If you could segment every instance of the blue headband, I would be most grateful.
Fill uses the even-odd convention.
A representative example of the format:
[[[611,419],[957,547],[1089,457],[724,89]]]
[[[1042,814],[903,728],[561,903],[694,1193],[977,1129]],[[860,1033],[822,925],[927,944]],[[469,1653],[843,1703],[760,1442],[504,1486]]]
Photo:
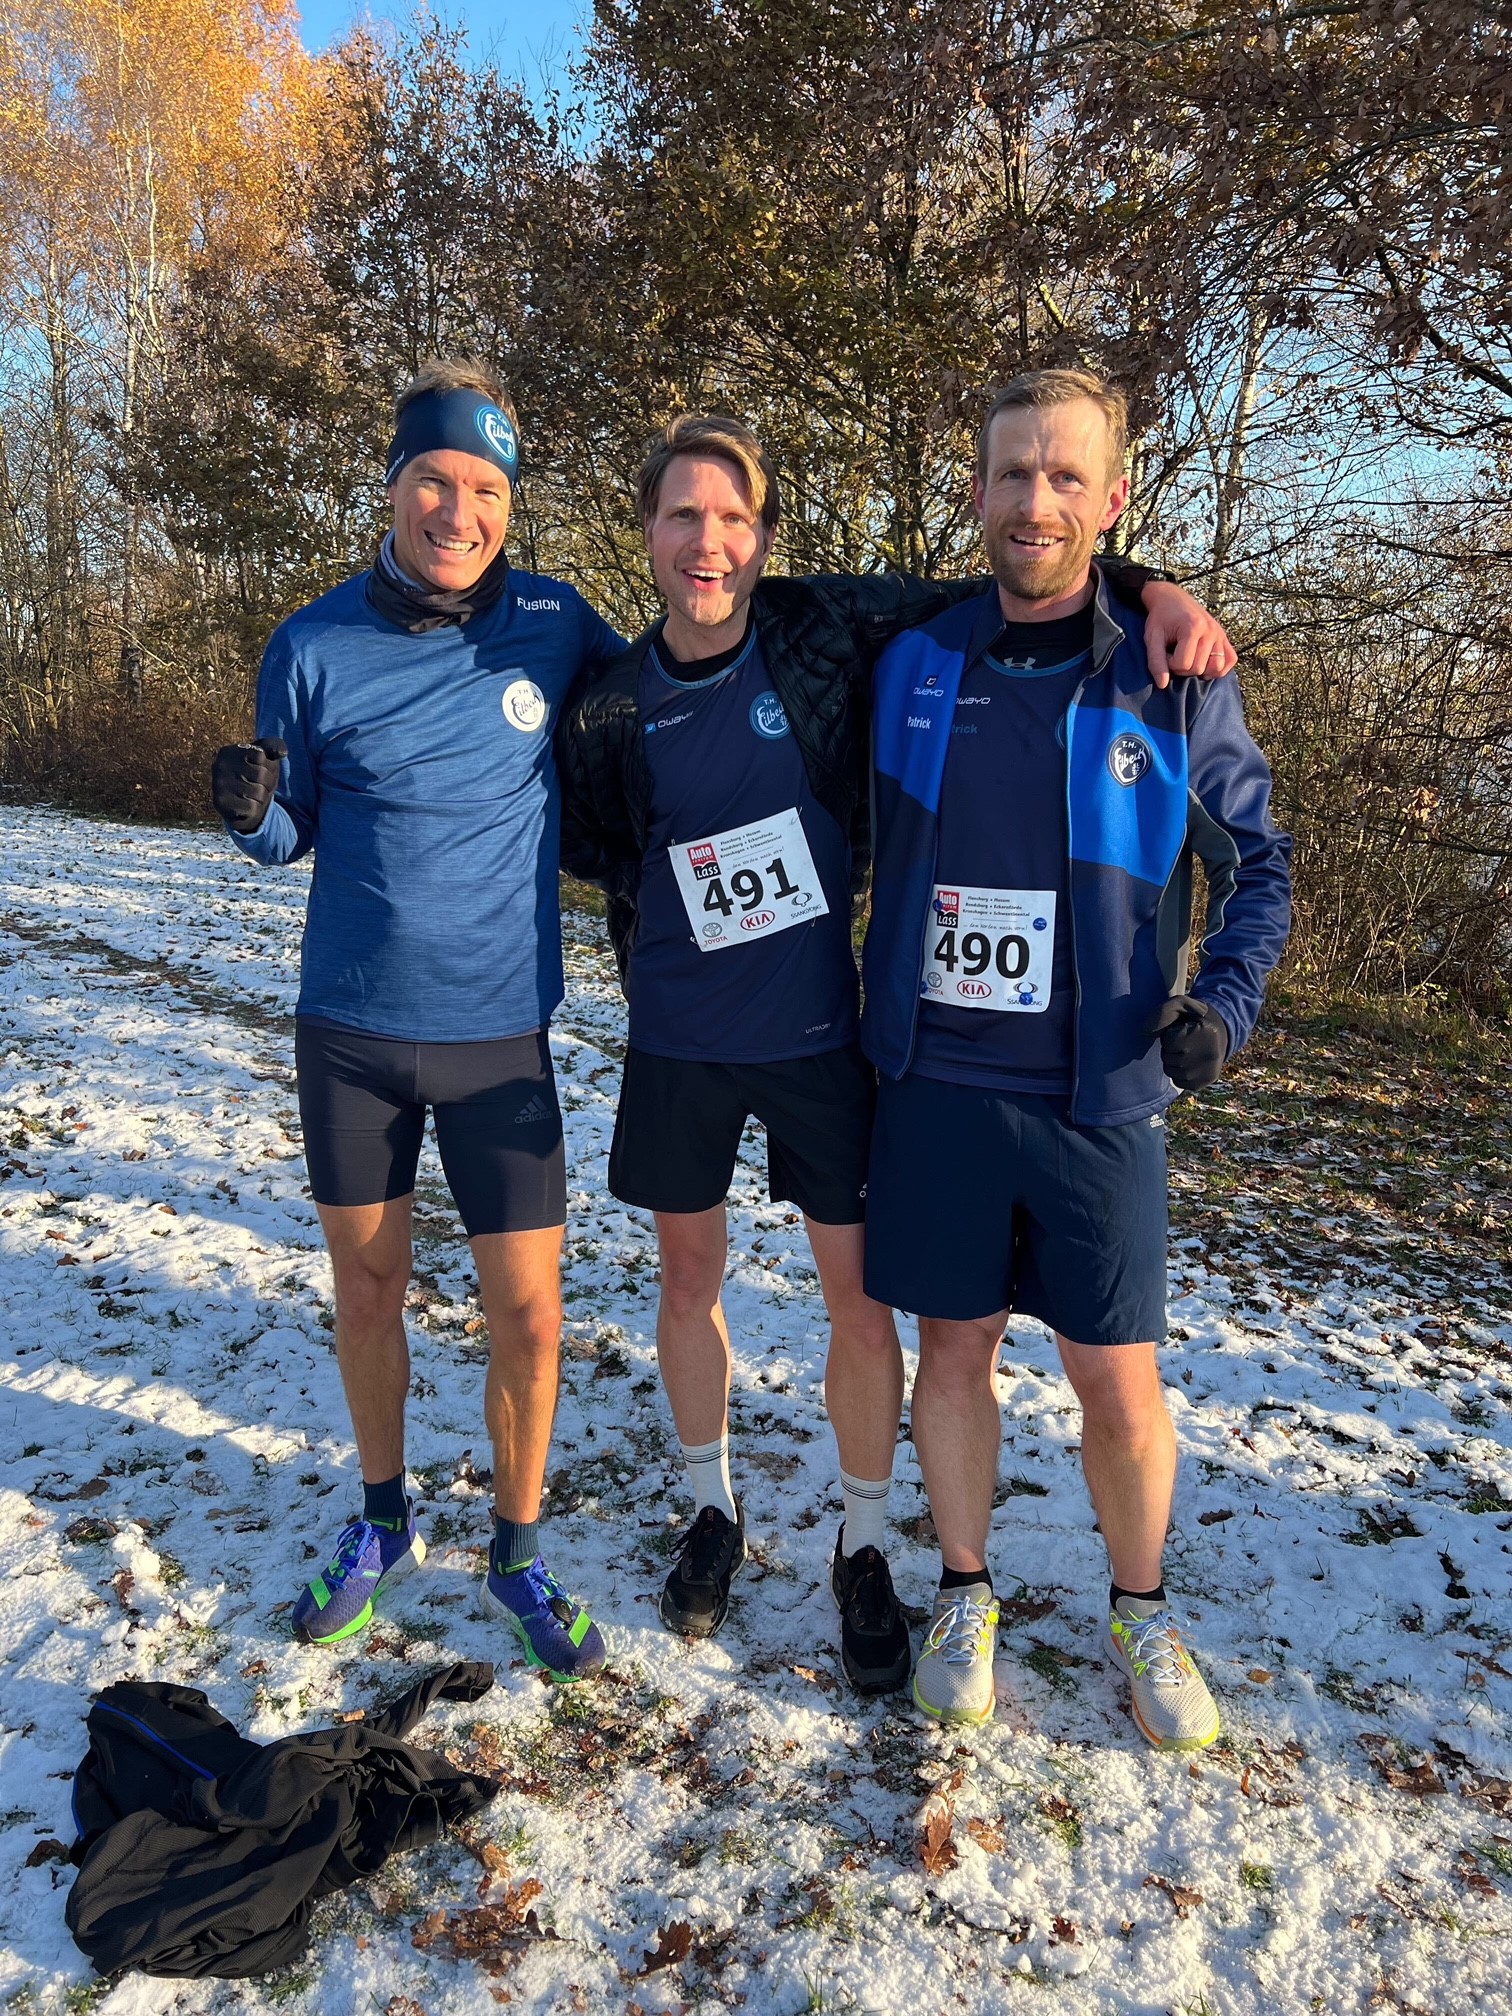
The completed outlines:
[[[466,388],[423,393],[403,408],[387,451],[384,483],[392,486],[403,466],[422,454],[449,449],[486,460],[501,469],[514,484],[518,467],[518,435],[514,423],[485,395]]]

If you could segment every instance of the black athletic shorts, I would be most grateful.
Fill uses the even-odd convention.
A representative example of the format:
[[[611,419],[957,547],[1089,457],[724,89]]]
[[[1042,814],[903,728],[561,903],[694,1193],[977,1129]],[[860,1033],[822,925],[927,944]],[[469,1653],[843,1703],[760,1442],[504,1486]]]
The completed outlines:
[[[427,1106],[433,1110],[437,1145],[447,1180],[469,1236],[557,1227],[565,1223],[565,1172],[562,1123],[546,1031],[478,1043],[416,1043],[299,1020],[296,1025],[296,1060],[299,1100],[312,1193],[317,1203],[333,1206],[370,1204],[403,1197],[413,1192]]]
[[[609,1189],[620,1202],[659,1212],[692,1214],[723,1203],[732,1179],[741,1136],[749,1116],[761,1120],[767,1131],[769,1193],[773,1201],[791,1201],[807,1216],[823,1224],[854,1225],[864,1220],[868,1158],[876,1076],[856,1045],[818,1055],[764,1064],[726,1064],[670,1059],[631,1048],[626,1057],[609,1167]]]
[[[1161,1116],[1117,1126],[1079,1128],[1069,1122],[1067,1100],[991,1091],[914,1076],[881,1082],[873,1141],[866,1223],[865,1290],[871,1298],[928,1318],[968,1321],[1008,1310],[1038,1318],[1075,1343],[1103,1345],[1163,1340],[1166,1334],[1167,1169],[1165,1128]]]

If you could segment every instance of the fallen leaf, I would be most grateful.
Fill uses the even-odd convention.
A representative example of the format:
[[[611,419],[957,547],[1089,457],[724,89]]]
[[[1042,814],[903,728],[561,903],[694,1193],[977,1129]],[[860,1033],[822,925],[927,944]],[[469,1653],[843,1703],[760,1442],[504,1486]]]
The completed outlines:
[[[1006,1846],[1006,1838],[998,1827],[974,1816],[966,1821],[966,1831],[969,1837],[987,1853],[1002,1853]]]
[[[1257,1685],[1268,1684],[1274,1677],[1273,1673],[1265,1669],[1257,1667],[1249,1670],[1247,1677],[1253,1683]]]
[[[25,1867],[34,1868],[50,1862],[67,1862],[69,1852],[65,1844],[54,1838],[49,1837],[38,1841],[26,1858]]]
[[[951,1814],[948,1809],[932,1815],[925,1826],[921,1848],[921,1858],[928,1874],[938,1877],[957,1865],[958,1853],[953,1843]]]
[[[1467,1777],[1461,1780],[1459,1787],[1461,1797],[1486,1810],[1502,1815],[1512,1815],[1512,1781],[1488,1777]]]
[[[1204,1902],[1201,1892],[1176,1884],[1161,1876],[1152,1873],[1146,1876],[1142,1887],[1157,1889],[1170,1899],[1177,1917],[1184,1920],[1196,1906],[1200,1906]]]
[[[1214,1509],[1198,1515],[1198,1523],[1203,1526],[1209,1526],[1225,1522],[1235,1516],[1233,1509]]]
[[[1078,1942],[1078,1930],[1074,1922],[1062,1916],[1057,1916],[1052,1919],[1049,1944],[1053,1946],[1059,1944],[1074,1944]]]
[[[679,1964],[686,1958],[692,1946],[692,1929],[686,1921],[676,1920],[658,1931],[656,1950],[645,1954],[639,1974],[643,1977],[667,1967]]]

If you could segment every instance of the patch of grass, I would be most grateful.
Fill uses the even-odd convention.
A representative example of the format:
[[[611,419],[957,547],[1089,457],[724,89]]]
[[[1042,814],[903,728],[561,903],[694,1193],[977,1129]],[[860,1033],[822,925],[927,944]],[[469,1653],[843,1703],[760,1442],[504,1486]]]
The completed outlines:
[[[1270,1865],[1241,1861],[1239,1868],[1240,1882],[1245,1888],[1262,1893],[1272,1891],[1275,1883],[1274,1873]]]
[[[1512,1501],[1504,1497],[1496,1487],[1488,1484],[1474,1486],[1471,1493],[1463,1502],[1463,1510],[1473,1514],[1500,1513],[1512,1512]]]
[[[187,1580],[187,1572],[181,1561],[170,1552],[160,1551],[158,1555],[159,1577],[163,1586],[168,1589],[175,1589],[182,1586]]]
[[[292,2001],[303,1995],[316,1984],[317,1972],[313,1966],[293,1967],[268,1980],[263,1989],[263,1997],[265,2001],[275,2006]]]
[[[1505,1878],[1512,1879],[1512,1842],[1498,1836],[1471,1843],[1471,1851],[1479,1859]]]
[[[1021,1655],[1024,1664],[1046,1682],[1056,1692],[1063,1695],[1073,1695],[1078,1691],[1077,1683],[1068,1669],[1063,1655],[1058,1654],[1054,1648],[1037,1642],[1030,1651]]]
[[[1386,1506],[1374,1510],[1366,1509],[1357,1514],[1358,1532],[1342,1536],[1344,1543],[1355,1546],[1388,1545],[1400,1538],[1422,1537],[1421,1531],[1405,1511],[1393,1511]]]

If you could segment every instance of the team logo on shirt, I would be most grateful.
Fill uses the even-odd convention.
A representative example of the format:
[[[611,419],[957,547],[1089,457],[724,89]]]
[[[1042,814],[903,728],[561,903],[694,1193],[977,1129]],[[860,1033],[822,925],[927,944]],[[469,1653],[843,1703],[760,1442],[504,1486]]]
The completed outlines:
[[[517,678],[504,689],[501,702],[504,718],[521,733],[533,733],[543,725],[546,715],[546,700],[539,687],[529,678]]]
[[[1150,745],[1137,733],[1124,733],[1115,738],[1109,748],[1107,762],[1111,774],[1119,784],[1126,787],[1136,784],[1151,767],[1154,759]]]
[[[752,728],[764,739],[777,740],[789,734],[789,724],[781,701],[775,692],[769,690],[757,696],[750,708],[749,717]]]
[[[489,406],[480,409],[476,416],[476,424],[479,432],[498,455],[505,461],[514,461],[517,457],[517,434],[508,417],[496,408]]]

